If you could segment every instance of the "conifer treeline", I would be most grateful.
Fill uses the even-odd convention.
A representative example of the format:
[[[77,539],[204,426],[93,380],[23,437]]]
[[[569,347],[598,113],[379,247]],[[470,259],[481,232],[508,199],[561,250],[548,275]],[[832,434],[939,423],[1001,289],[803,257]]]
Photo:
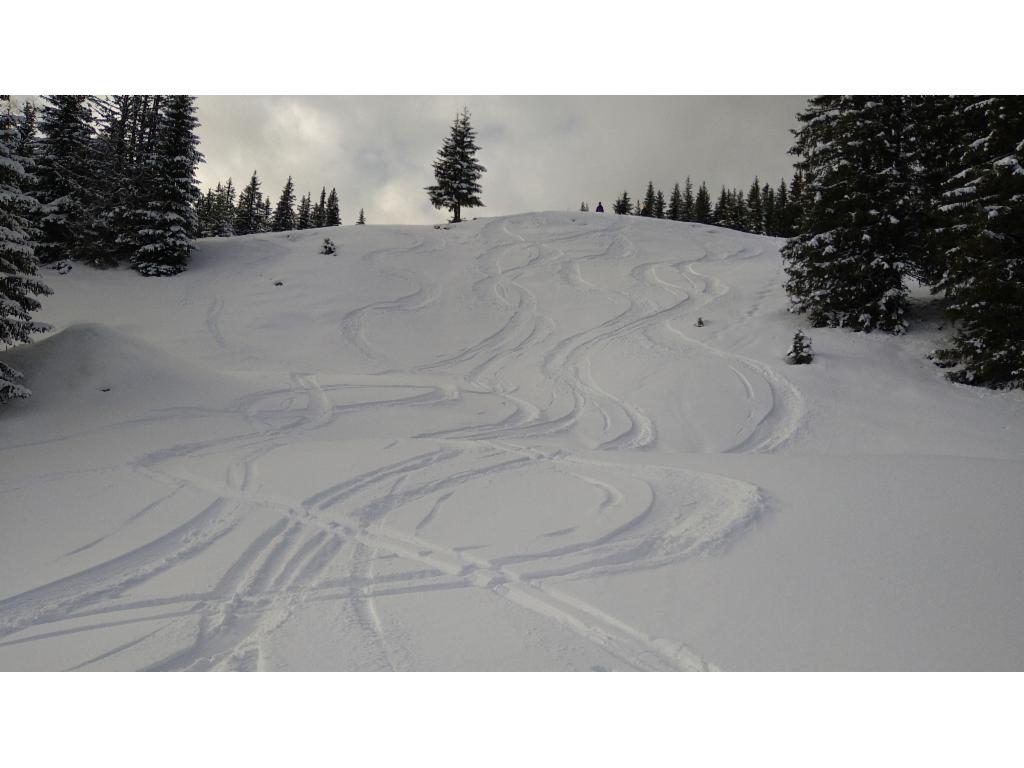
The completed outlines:
[[[340,203],[335,187],[328,194],[325,187],[321,190],[318,201],[314,203],[310,192],[301,197],[296,208],[294,184],[290,175],[275,206],[272,210],[270,196],[263,195],[258,174],[254,171],[249,182],[236,197],[236,190],[230,177],[225,184],[220,182],[199,199],[196,207],[198,220],[198,236],[205,237],[243,235],[262,232],[274,232],[341,225]]]
[[[797,233],[783,248],[792,311],[806,313],[813,325],[902,333],[907,328],[908,288],[916,280],[938,295],[955,332],[952,340],[934,356],[953,381],[999,387],[1024,388],[1024,96],[820,96],[812,99],[802,113],[792,153],[800,157],[796,167],[805,173],[807,202]]]
[[[126,262],[145,275],[172,275],[185,269],[196,226],[194,206],[199,194],[194,171],[203,158],[198,149],[195,97],[180,95],[157,95],[101,97],[77,95],[45,96],[38,116],[32,103],[27,103],[18,119],[23,140],[22,152],[31,169],[27,190],[40,205],[34,221],[37,258],[44,264],[60,263],[73,259],[104,267]]]
[[[677,181],[667,200],[661,190],[655,190],[653,182],[649,182],[645,194],[633,200],[625,190],[613,205],[614,213],[716,225],[746,232],[789,238],[796,234],[806,201],[804,197],[805,185],[802,171],[796,171],[789,186],[784,179],[774,188],[769,184],[762,184],[756,176],[747,191],[722,188],[714,205],[706,182],[702,181],[695,191],[691,179],[687,177],[682,189]]]

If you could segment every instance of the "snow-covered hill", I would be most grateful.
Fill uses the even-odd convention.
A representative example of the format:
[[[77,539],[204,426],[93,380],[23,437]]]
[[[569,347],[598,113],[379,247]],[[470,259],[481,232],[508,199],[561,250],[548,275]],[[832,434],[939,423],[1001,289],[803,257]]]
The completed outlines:
[[[49,337],[1,356],[23,372],[36,396],[0,410],[0,669],[1023,669],[1024,663],[1024,401],[1021,396],[950,385],[924,357],[942,335],[927,317],[904,339],[816,329],[814,365],[786,367],[782,357],[800,320],[786,313],[778,241],[705,226],[595,214],[540,213],[431,227],[351,227],[202,241],[188,273],[164,280],[76,267],[68,276],[46,275],[55,292],[39,317],[57,327]],[[338,244],[337,256],[318,253],[325,234]]]

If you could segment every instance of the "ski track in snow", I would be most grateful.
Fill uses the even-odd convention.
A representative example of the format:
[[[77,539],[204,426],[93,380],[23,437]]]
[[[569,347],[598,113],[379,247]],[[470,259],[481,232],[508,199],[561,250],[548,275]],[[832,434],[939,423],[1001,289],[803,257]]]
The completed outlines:
[[[696,472],[623,463],[616,456],[657,446],[658,427],[642,407],[601,382],[596,370],[601,351],[614,344],[653,344],[665,354],[694,353],[720,358],[747,395],[747,413],[728,452],[777,451],[800,430],[804,407],[799,391],[772,367],[713,345],[685,331],[704,307],[723,298],[731,288],[698,268],[702,260],[645,252],[634,243],[626,220],[610,216],[599,224],[553,238],[522,218],[493,220],[482,226],[470,295],[494,308],[502,322],[473,343],[418,365],[406,365],[380,346],[372,330],[376,319],[404,314],[408,323],[445,300],[445,285],[408,265],[446,248],[441,235],[409,238],[408,246],[370,251],[361,263],[409,286],[395,298],[374,300],[343,315],[336,331],[379,373],[348,383],[308,369],[291,371],[289,388],[261,391],[239,398],[218,414],[245,424],[243,435],[163,448],[136,460],[135,470],[167,487],[167,492],[131,517],[151,519],[185,487],[214,498],[176,527],[142,545],[58,580],[0,600],[0,648],[136,622],[163,622],[155,629],[76,664],[74,669],[109,668],[185,621],[196,626],[192,642],[144,665],[153,670],[264,669],[274,636],[304,605],[330,603],[349,605],[349,628],[372,650],[373,669],[402,669],[407,656],[390,632],[383,597],[478,589],[613,656],[628,670],[707,670],[715,665],[684,643],[653,636],[563,591],[559,584],[586,576],[650,568],[720,546],[751,523],[762,507],[758,489],[743,482]],[[260,468],[280,449],[339,436],[334,424],[343,417],[396,408],[432,408],[461,403],[469,395],[507,402],[512,412],[496,422],[474,421],[454,409],[449,425],[391,443],[417,449],[399,459],[381,448],[377,465],[306,492],[300,501],[265,490]],[[526,481],[536,472],[547,473],[601,500],[578,518],[602,523],[587,531],[572,525],[545,534],[527,548],[486,556],[476,547],[446,543],[440,527],[459,492],[494,481]],[[137,588],[174,569],[182,569],[241,527],[255,509],[271,520],[237,549],[212,588],[203,592],[139,598]],[[608,318],[592,327],[564,329],[548,314],[537,286],[553,283],[583,299],[608,305]],[[239,354],[220,328],[232,299],[218,292],[209,303],[204,325],[221,352]],[[612,269],[617,264],[634,265],[611,289],[586,276],[589,268]],[[210,459],[229,460],[221,476],[197,472]],[[378,572],[380,558],[401,558],[406,570]],[[378,396],[346,403],[361,386]],[[100,539],[67,553],[75,554],[100,544]],[[757,391],[770,392],[770,402],[758,401]]]

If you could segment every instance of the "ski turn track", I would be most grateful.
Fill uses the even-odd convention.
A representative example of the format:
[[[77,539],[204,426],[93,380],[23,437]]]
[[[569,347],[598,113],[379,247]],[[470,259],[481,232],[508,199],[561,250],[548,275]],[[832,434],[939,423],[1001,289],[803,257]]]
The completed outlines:
[[[607,380],[607,356],[621,349],[651,349],[665,357],[699,353],[720,360],[742,388],[746,415],[723,452],[766,452],[781,449],[799,430],[805,409],[799,391],[772,367],[681,330],[729,293],[729,285],[694,268],[709,254],[647,251],[621,217],[588,217],[587,224],[537,214],[402,238],[406,244],[374,249],[359,257],[361,267],[407,288],[388,298],[374,297],[338,315],[336,344],[356,350],[368,372],[355,376],[309,366],[288,371],[288,385],[252,392],[204,413],[239,425],[232,435],[154,449],[132,461],[132,471],[164,488],[159,498],[133,512],[125,528],[157,517],[189,492],[210,500],[173,528],[113,557],[0,601],[0,651],[108,628],[140,627],[140,634],[68,665],[73,669],[249,670],[273,668],[277,639],[310,610],[336,610],[343,634],[322,641],[367,649],[358,668],[396,670],[416,663],[394,621],[400,598],[478,593],[502,609],[636,670],[709,670],[715,664],[679,639],[659,638],[571,594],[570,582],[595,576],[651,569],[724,546],[754,522],[764,507],[759,488],[732,478],[623,460],[624,455],[656,449],[665,428],[637,398]],[[452,302],[469,302],[488,311],[477,338],[417,361],[406,358],[388,328],[427,326]],[[218,284],[211,287],[204,328],[222,353],[236,353],[221,324],[242,301]],[[355,441],[331,463],[318,459],[345,445],[349,428],[395,418],[422,427]],[[218,573],[207,587],[178,592],[155,589],[199,564]],[[464,268],[446,278],[424,267],[450,248],[477,249]],[[548,492],[517,504],[501,500],[536,483]],[[493,502],[505,514],[484,525],[478,519]],[[560,302],[576,307],[574,315],[559,314]],[[246,346],[249,360],[268,356]],[[85,555],[94,542],[67,554]],[[519,529],[507,522],[522,511]]]

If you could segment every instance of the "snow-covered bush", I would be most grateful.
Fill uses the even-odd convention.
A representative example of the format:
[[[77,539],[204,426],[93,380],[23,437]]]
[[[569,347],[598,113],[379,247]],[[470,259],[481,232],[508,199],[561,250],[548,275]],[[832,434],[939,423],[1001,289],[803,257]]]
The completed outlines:
[[[330,238],[324,238],[320,251],[321,254],[330,255],[336,255],[336,246]]]

